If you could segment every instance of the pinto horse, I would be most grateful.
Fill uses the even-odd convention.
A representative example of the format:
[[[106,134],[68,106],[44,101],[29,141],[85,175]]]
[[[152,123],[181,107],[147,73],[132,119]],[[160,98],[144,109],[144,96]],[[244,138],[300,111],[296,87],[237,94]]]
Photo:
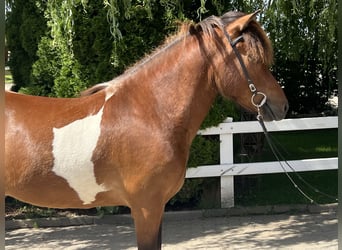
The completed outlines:
[[[58,208],[89,208],[97,206],[108,206],[123,205],[129,207],[135,224],[138,249],[161,249],[161,224],[165,205],[179,190],[183,185],[190,145],[218,93],[236,102],[248,110],[258,113],[266,120],[278,120],[284,118],[288,108],[287,100],[281,88],[268,69],[272,61],[273,53],[271,43],[260,26],[255,20],[256,13],[246,15],[239,12],[228,12],[221,17],[212,16],[197,24],[184,24],[185,28],[152,54],[128,70],[122,75],[108,82],[96,85],[77,98],[56,98],[38,97],[6,92],[5,125],[5,194],[35,205]]]

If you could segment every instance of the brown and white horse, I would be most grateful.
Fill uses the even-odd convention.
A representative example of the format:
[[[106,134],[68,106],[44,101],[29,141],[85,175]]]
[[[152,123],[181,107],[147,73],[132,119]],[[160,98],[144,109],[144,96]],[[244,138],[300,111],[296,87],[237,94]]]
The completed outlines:
[[[187,30],[180,33],[155,52],[119,77],[109,82],[97,85],[87,91],[83,97],[69,99],[38,97],[6,92],[5,125],[5,194],[35,205],[58,208],[89,208],[97,206],[107,206],[124,205],[130,208],[135,224],[138,249],[161,249],[161,224],[165,203],[177,193],[184,181],[189,150],[192,141],[218,93],[233,100],[250,111],[257,112],[257,108],[251,103],[251,92],[237,56],[225,35],[227,32],[232,39],[242,35],[242,40],[235,45],[256,88],[267,96],[267,102],[261,107],[260,111],[265,120],[278,120],[284,118],[287,110],[287,100],[281,88],[271,74],[268,68],[273,56],[271,44],[261,27],[254,19],[255,13],[247,15],[237,12],[229,12],[221,17],[211,17],[195,25],[187,25]]]

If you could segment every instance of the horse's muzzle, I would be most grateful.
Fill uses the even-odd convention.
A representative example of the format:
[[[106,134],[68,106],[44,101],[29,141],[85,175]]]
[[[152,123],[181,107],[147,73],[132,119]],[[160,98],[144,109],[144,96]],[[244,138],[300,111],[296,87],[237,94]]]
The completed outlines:
[[[289,107],[287,100],[285,103],[275,105],[267,101],[261,108],[260,112],[264,120],[265,121],[269,121],[276,120],[276,121],[284,119],[288,111]]]

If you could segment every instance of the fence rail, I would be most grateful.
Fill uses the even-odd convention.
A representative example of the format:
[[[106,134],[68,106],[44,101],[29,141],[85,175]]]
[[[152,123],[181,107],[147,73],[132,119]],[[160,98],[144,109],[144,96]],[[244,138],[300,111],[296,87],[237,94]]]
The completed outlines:
[[[234,163],[233,140],[233,134],[250,133],[263,132],[260,124],[256,121],[234,122],[229,117],[225,122],[219,124],[218,126],[199,131],[198,134],[203,135],[220,135],[220,165],[199,166],[196,168],[189,168],[186,173],[186,178],[195,178],[220,177],[221,193],[221,207],[225,208],[234,206],[234,176],[243,175],[265,174],[274,173],[279,173],[284,172],[279,162],[236,163]],[[265,124],[268,131],[289,131],[308,130],[323,129],[338,128],[338,117],[331,117],[304,118],[296,119],[287,119],[279,121],[267,122]],[[287,161],[294,170],[299,172],[306,171],[329,170],[338,168],[338,157],[332,158],[304,159],[299,160]],[[290,172],[293,171],[283,162],[282,162],[285,169]]]

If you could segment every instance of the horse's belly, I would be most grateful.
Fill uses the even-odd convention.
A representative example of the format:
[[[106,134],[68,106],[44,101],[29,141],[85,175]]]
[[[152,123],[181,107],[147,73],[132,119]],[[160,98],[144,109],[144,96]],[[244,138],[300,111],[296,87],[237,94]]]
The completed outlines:
[[[103,191],[95,192],[92,186],[85,187],[77,191],[70,186],[65,179],[64,179],[51,173],[44,176],[37,175],[34,177],[28,177],[25,181],[17,182],[15,185],[6,187],[5,194],[27,203],[39,206],[54,208],[87,208],[103,206],[126,205],[122,189],[117,186],[108,187],[109,191]],[[85,196],[93,197],[91,202],[86,203],[80,198]],[[82,175],[79,179],[83,180]],[[86,185],[86,180],[84,180],[84,181]]]

